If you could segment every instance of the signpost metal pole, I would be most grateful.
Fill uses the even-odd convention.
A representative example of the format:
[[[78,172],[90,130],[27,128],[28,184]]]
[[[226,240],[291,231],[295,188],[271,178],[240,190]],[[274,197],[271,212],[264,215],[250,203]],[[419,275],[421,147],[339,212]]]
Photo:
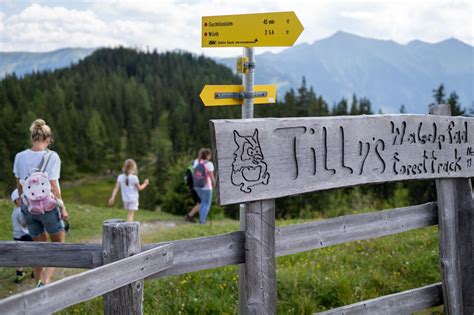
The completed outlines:
[[[244,92],[254,92],[254,81],[255,59],[254,48],[243,48],[243,56],[248,58],[248,69],[247,73],[244,73],[242,79],[242,84],[244,87]],[[239,268],[239,314],[246,314],[246,301],[245,278],[245,264],[241,264]],[[242,111],[242,119],[246,119],[253,118],[254,114],[254,98],[246,98],[243,100]],[[240,211],[239,215],[240,219],[240,229],[245,232],[246,228],[245,204],[240,204]]]
[[[206,106],[242,105],[242,119],[253,119],[254,104],[275,103],[276,85],[254,86],[254,80],[255,62],[254,47],[285,46],[292,46],[304,29],[294,12],[276,12],[269,13],[217,16],[202,17],[202,47],[244,47],[244,57],[237,60],[237,68],[239,73],[243,72],[243,79],[242,86],[205,86],[200,96]],[[275,230],[275,199],[269,199],[240,205],[240,220],[241,230],[245,231],[245,264],[241,264],[239,272],[239,314],[275,314],[277,299],[276,293]]]
[[[242,83],[244,87],[244,93],[254,93],[254,79],[255,63],[255,59],[254,48],[244,48],[244,57],[248,57],[248,69],[247,73],[244,73]],[[244,98],[242,109],[242,119],[246,119],[253,118],[254,114],[254,97]]]

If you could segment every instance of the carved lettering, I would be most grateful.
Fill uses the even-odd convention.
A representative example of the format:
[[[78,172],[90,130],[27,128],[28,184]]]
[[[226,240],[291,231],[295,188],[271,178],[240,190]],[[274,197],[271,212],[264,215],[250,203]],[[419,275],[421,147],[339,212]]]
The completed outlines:
[[[296,181],[310,176],[316,178],[329,178],[333,176],[355,176],[387,173],[402,176],[413,176],[427,174],[450,174],[463,171],[463,167],[471,168],[474,149],[471,145],[463,149],[465,160],[456,146],[468,143],[468,125],[466,121],[460,123],[450,120],[445,123],[401,120],[389,122],[388,138],[367,135],[377,134],[378,130],[362,133],[366,136],[358,139],[356,130],[347,131],[345,125],[305,125],[277,128],[272,132],[279,146],[290,146],[283,152],[291,152],[286,158],[293,175],[289,179]],[[237,147],[234,153],[232,183],[248,194],[255,185],[267,185],[270,177],[267,164],[263,157],[263,150],[260,146],[258,128],[252,135],[240,135],[238,131],[234,131],[234,142]],[[322,162],[318,163],[320,157]]]

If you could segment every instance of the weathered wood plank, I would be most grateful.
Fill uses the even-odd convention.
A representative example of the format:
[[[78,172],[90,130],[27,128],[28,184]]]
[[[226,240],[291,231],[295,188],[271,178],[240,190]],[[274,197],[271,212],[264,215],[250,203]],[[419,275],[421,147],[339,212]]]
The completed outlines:
[[[26,267],[33,266],[50,266],[68,268],[83,268],[88,269],[97,267],[102,265],[102,244],[81,244],[29,242],[19,242],[7,241],[0,243],[0,267],[14,267],[21,265]],[[175,275],[195,271],[236,264],[244,262],[244,232],[234,232],[215,236],[142,245],[142,251],[172,243],[175,247],[175,263],[171,269],[165,271],[163,275]]]
[[[391,314],[396,315],[403,314],[407,314],[443,304],[443,297],[441,285],[442,284],[438,283],[419,288],[377,298],[349,305],[323,312],[317,313],[318,314],[331,315],[335,314],[346,315],[355,315],[359,314],[363,315],[370,314],[382,314],[387,315]]]
[[[246,303],[247,299],[245,287],[245,263],[239,264],[238,279],[238,314],[245,315],[246,309]],[[239,212],[240,230],[245,232],[246,227],[245,204],[239,204]]]
[[[172,265],[173,255],[172,245],[165,245],[140,253],[134,256],[81,273],[58,281],[38,289],[35,289],[0,300],[0,309],[2,314],[48,314],[58,311],[67,307],[96,297],[148,276],[159,271],[167,268]]]
[[[245,234],[246,238],[245,249],[245,310],[244,314],[276,314],[277,295],[275,249],[275,202],[273,199],[259,202],[254,202],[246,204],[246,225]]]
[[[403,232],[414,229],[435,225],[437,224],[437,204],[433,202],[421,205],[399,208],[360,214],[343,216],[330,219],[280,227],[276,231],[276,248],[277,256],[287,255],[310,250],[358,240],[364,240]]]
[[[462,286],[461,277],[460,254],[460,245],[458,241],[457,229],[458,223],[458,210],[456,198],[456,180],[441,179],[436,181],[439,215],[439,242],[440,264],[441,268],[445,311],[446,314],[462,314]]]
[[[245,238],[243,230],[231,233],[215,236],[152,244],[143,245],[142,250],[147,250],[165,244],[173,244],[174,248],[174,262],[172,267],[157,274],[151,276],[146,279],[151,279],[171,275],[176,275],[196,271],[243,263],[245,260],[244,248]]]
[[[139,226],[139,222],[125,222],[122,220],[113,219],[104,222],[103,227],[102,252],[103,263],[106,264],[126,258],[137,254],[141,252]],[[104,310],[104,315],[127,314],[139,315],[143,314],[143,300],[144,280],[143,278],[134,282],[118,288],[110,292],[105,294],[103,298]],[[127,272],[126,269],[122,269],[122,272]]]
[[[474,314],[474,206],[472,198],[470,198],[472,191],[470,179],[460,179],[456,181],[456,199],[458,202],[459,215],[458,236],[458,242],[460,242],[460,264],[461,270],[462,292],[463,310],[464,314]]]
[[[344,216],[327,220],[317,221],[281,227],[276,228],[276,257],[357,240],[361,240],[393,234],[437,224],[437,203],[428,203],[421,205],[380,211],[363,214]],[[154,278],[167,275],[175,275],[245,262],[244,251],[245,238],[243,230],[231,233],[215,236],[143,245],[143,251],[163,245],[174,244],[174,263],[172,267],[149,278]],[[68,259],[64,255],[71,252],[81,252],[85,256],[101,256],[101,245],[95,244],[60,244],[64,246],[49,243],[17,242],[0,242],[0,266],[16,266],[17,261],[29,261],[27,266],[36,265],[70,267],[74,264],[74,254]],[[44,256],[37,259],[31,258],[33,252],[45,252],[54,257],[62,257],[61,262],[53,261]],[[91,268],[91,264],[76,266],[82,268]],[[101,258],[96,260],[95,265],[101,265]]]
[[[82,244],[30,242],[1,241],[0,244],[0,266],[5,267],[14,267],[18,266],[33,267],[40,266],[72,268],[83,268],[88,269],[97,267],[102,265],[101,248],[101,244]]]
[[[457,231],[459,223],[459,203],[457,191],[459,182],[455,179],[437,179],[436,183],[439,217],[439,234],[440,262],[441,266],[444,308],[446,314],[463,314],[461,270],[460,255],[460,239]],[[451,116],[451,109],[449,105],[435,105],[430,108],[430,114]]]
[[[369,183],[375,183],[413,179],[423,179],[469,177],[474,176],[474,167],[471,159],[474,154],[474,136],[470,133],[474,126],[474,118],[425,115],[372,115],[368,116],[269,119],[228,120],[211,120],[214,143],[217,158],[216,163],[219,175],[217,196],[219,204],[228,204],[262,200],[320,190]]]

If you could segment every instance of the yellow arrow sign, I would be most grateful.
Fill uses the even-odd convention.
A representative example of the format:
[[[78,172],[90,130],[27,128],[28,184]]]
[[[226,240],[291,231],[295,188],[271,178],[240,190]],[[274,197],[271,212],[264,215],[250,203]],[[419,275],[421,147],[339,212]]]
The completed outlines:
[[[266,13],[202,17],[202,47],[233,47],[292,46],[303,30],[304,29],[294,12],[274,12],[272,13]]]
[[[243,105],[242,93],[243,91],[243,85],[205,85],[205,86],[199,95],[205,106]],[[271,85],[255,85],[254,89],[256,96],[254,99],[254,104],[258,104],[275,103],[276,99],[276,84]]]

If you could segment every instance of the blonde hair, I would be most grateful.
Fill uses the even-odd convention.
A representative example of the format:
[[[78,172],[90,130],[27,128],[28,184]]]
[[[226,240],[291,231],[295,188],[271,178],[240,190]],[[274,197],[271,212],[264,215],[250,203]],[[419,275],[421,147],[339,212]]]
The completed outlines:
[[[128,175],[133,174],[135,174],[136,175],[138,171],[136,162],[132,159],[129,159],[125,160],[122,171],[125,173],[126,177],[126,183],[127,187],[129,183],[128,180]]]
[[[43,119],[37,119],[30,125],[31,139],[32,143],[39,142],[43,142],[47,140],[47,139],[51,139],[52,141],[52,133],[50,128]]]

